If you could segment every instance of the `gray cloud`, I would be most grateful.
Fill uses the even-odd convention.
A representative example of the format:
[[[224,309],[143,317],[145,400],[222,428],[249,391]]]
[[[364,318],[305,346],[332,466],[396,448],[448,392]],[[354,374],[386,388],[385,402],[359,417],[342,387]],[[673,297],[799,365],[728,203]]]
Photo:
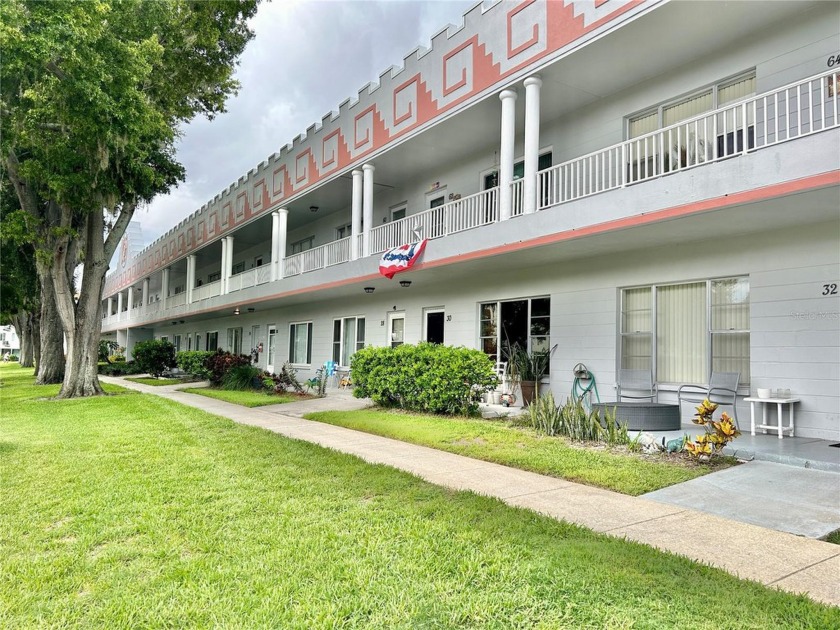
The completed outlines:
[[[355,97],[360,89],[392,65],[402,65],[403,57],[419,45],[429,46],[431,36],[449,23],[460,25],[462,14],[477,3],[472,0],[408,0],[281,0],[262,4],[252,23],[257,34],[243,55],[236,75],[241,84],[239,94],[228,102],[228,112],[211,121],[197,119],[184,128],[178,149],[179,160],[186,166],[187,180],[169,194],[158,198],[135,215],[142,227],[144,239],[148,244],[259,163],[296,137],[349,97]]]

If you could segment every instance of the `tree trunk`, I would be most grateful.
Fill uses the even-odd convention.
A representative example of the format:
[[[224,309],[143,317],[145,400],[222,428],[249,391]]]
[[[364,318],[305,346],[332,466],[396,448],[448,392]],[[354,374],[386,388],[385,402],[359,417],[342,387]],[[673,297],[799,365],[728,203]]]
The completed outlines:
[[[41,346],[40,323],[40,312],[29,313],[30,321],[30,327],[32,339],[32,350],[36,369],[40,369],[41,359]]]
[[[28,367],[30,368],[34,366],[33,339],[31,324],[31,315],[25,311],[21,311],[15,318],[15,325],[20,341],[20,350],[19,363],[21,367]]]
[[[40,355],[36,383],[40,385],[59,383],[63,381],[65,373],[64,337],[61,321],[56,307],[55,296],[50,268],[38,261],[37,268],[41,291],[40,338]]]

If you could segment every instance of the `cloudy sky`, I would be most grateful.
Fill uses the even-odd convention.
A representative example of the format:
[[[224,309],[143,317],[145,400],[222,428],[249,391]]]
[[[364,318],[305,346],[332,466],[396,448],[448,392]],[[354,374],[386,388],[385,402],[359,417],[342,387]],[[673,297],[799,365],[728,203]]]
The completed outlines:
[[[479,0],[277,0],[270,2],[263,1],[252,23],[256,35],[242,56],[237,76],[241,84],[239,94],[228,101],[228,112],[211,121],[197,119],[185,128],[178,150],[179,159],[186,168],[186,181],[168,195],[159,197],[135,215],[142,228],[144,245],[151,242],[255,166],[287,144],[347,98],[356,96],[359,89],[392,65],[402,65],[403,57],[420,44],[429,47],[431,36],[450,23],[461,26],[461,15]]]

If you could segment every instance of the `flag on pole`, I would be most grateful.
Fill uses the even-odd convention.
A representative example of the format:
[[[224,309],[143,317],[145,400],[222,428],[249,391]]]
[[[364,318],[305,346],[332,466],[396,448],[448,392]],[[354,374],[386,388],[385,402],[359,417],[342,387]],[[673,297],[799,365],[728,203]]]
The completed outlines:
[[[417,242],[405,244],[389,250],[382,254],[379,265],[379,270],[381,274],[390,279],[397,273],[405,271],[413,266],[424,250],[428,239],[424,239]]]

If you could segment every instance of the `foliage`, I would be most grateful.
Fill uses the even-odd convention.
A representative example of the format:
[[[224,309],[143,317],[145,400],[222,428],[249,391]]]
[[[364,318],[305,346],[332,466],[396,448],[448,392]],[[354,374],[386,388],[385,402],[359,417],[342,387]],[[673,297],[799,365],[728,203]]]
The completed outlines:
[[[176,366],[175,355],[175,346],[167,340],[162,339],[160,340],[149,340],[136,343],[132,352],[135,362],[144,371],[157,378],[168,372],[172,368]]]
[[[307,389],[313,391],[317,397],[322,398],[326,396],[326,388],[328,377],[326,370],[323,368],[319,368],[316,372],[314,377],[307,380],[305,384]]]
[[[512,345],[514,346],[508,348],[509,370],[516,381],[538,381],[547,371],[549,366],[550,356],[550,352],[530,352],[517,344]]]
[[[98,361],[102,362],[111,363],[111,357],[117,353],[119,346],[116,341],[108,340],[100,340],[98,351]]]
[[[175,150],[181,126],[198,114],[211,118],[224,110],[225,99],[238,88],[233,75],[237,59],[253,34],[247,22],[256,12],[257,1],[194,0],[92,0],[88,2],[21,0],[6,0],[0,4],[0,48],[3,52],[2,106],[0,160],[31,223],[31,243],[42,288],[52,286],[43,303],[54,303],[68,347],[60,398],[101,394],[95,371],[104,275],[136,207],[171,189],[185,176]],[[80,262],[85,265],[80,287],[72,287],[73,271]]]
[[[493,364],[487,355],[479,350],[426,343],[415,345],[403,344],[395,348],[385,347],[366,347],[354,353],[351,365],[352,380],[355,385],[354,397],[371,397],[377,404],[424,412],[467,415],[475,413],[479,407],[472,397],[476,387],[483,391],[491,391],[498,383]]]
[[[176,366],[184,372],[190,375],[203,380],[207,380],[210,376],[210,372],[206,365],[206,360],[215,353],[212,351],[181,351],[176,354]]]
[[[303,393],[305,389],[297,377],[297,370],[287,360],[281,367],[278,373],[271,374],[265,373],[266,377],[271,379],[273,386],[275,392],[280,393],[288,391],[293,391],[297,393]]]
[[[264,372],[257,367],[252,365],[236,365],[228,370],[223,376],[221,384],[224,389],[229,390],[248,390],[261,389],[263,386],[263,376]]]
[[[725,446],[741,434],[734,422],[726,413],[722,413],[719,421],[714,421],[713,416],[719,406],[706,399],[696,409],[696,414],[692,421],[696,424],[704,426],[706,433],[697,436],[695,440],[686,442],[685,450],[694,457],[700,459],[707,459],[720,453]]]
[[[6,360],[15,362],[19,361],[19,356],[13,353],[8,353],[10,354],[5,355]]]
[[[151,386],[158,387],[174,385],[185,383],[181,378],[158,378],[136,377],[128,377],[124,379],[128,381]]]
[[[238,355],[219,349],[205,358],[204,366],[208,373],[208,378],[213,385],[221,385],[226,374],[234,367],[251,365],[251,356],[242,354]]]
[[[620,445],[627,445],[631,443],[626,424],[618,424],[613,413],[605,410],[603,419],[597,410],[587,411],[581,401],[570,399],[561,407],[556,406],[551,392],[537,398],[528,408],[528,416],[531,426],[536,430],[550,436],[561,435],[576,441],[601,442],[611,446]]]
[[[98,368],[98,373],[103,375],[120,377],[119,376],[142,374],[147,371],[142,368],[134,361],[130,361],[128,362],[99,363]]]

